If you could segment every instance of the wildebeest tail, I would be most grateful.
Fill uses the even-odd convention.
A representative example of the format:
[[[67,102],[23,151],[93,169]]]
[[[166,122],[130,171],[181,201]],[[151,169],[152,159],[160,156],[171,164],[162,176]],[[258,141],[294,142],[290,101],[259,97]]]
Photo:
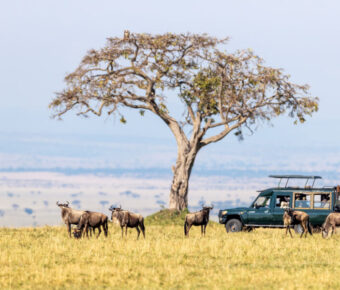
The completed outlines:
[[[139,226],[141,229],[143,233],[145,239],[145,228],[144,224],[144,220],[143,216],[140,222],[139,221]]]
[[[308,218],[308,222],[307,220],[308,224],[307,223],[308,226],[308,230],[311,235],[313,235],[312,232],[312,227],[310,222]]]
[[[106,231],[108,231],[108,218],[106,215],[104,223],[104,228],[105,226]]]
[[[145,231],[144,220],[144,218],[142,218],[140,222],[140,228],[143,230],[141,231]]]
[[[102,215],[101,220],[101,224],[102,226],[104,231],[107,232],[108,230],[108,217],[106,215]]]
[[[187,235],[187,224],[188,226],[187,221],[185,218],[184,229],[184,234]]]

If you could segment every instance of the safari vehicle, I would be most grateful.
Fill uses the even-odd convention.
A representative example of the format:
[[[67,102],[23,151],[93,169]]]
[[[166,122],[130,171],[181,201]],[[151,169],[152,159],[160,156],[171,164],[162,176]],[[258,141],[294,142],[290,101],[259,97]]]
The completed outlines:
[[[340,187],[330,187],[314,188],[315,181],[322,178],[319,176],[288,175],[270,175],[269,177],[279,179],[278,187],[262,190],[252,204],[248,207],[242,207],[230,209],[223,209],[219,211],[218,217],[221,224],[225,224],[227,232],[238,232],[245,229],[250,231],[254,228],[261,227],[278,228],[283,227],[283,217],[284,209],[288,207],[296,210],[303,211],[309,214],[310,218],[310,222],[313,227],[320,227],[323,223],[329,213],[340,208]],[[291,179],[306,179],[305,187],[291,187],[287,185]],[[286,180],[285,186],[281,186],[282,180]],[[300,232],[300,228],[296,225],[295,231]],[[312,181],[312,185],[308,185],[308,181]]]

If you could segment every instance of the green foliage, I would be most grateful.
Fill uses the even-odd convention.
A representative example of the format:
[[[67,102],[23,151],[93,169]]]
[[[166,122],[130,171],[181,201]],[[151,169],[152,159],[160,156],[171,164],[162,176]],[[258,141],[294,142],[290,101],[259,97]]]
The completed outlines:
[[[189,106],[196,105],[198,110],[202,115],[206,116],[210,116],[214,115],[218,113],[218,104],[216,96],[217,96],[219,87],[221,84],[221,80],[219,76],[210,69],[203,69],[198,72],[194,77],[192,81],[193,87],[189,89],[184,89],[180,94],[180,96]]]
[[[126,124],[127,121],[126,120],[123,115],[122,117],[121,115],[120,121],[122,124]]]

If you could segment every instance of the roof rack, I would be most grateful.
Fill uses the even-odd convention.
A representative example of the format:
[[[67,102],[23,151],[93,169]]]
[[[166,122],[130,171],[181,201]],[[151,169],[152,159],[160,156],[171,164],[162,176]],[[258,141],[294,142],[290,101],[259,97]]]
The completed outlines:
[[[306,187],[309,180],[309,179],[313,179],[313,183],[311,187],[312,189],[314,185],[316,179],[322,179],[322,177],[320,176],[315,176],[297,175],[269,175],[270,178],[279,178],[280,180],[278,186],[279,188],[282,180],[283,179],[287,179],[285,186],[285,188],[286,188],[290,179],[306,179],[306,182],[305,187]]]

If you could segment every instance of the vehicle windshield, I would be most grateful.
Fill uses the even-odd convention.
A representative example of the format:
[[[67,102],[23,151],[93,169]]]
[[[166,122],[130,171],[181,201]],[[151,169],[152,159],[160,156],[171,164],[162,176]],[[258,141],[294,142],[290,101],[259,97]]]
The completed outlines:
[[[272,197],[268,196],[260,196],[254,201],[256,202],[254,202],[252,207],[255,208],[265,207],[269,207],[270,203],[270,198]]]

